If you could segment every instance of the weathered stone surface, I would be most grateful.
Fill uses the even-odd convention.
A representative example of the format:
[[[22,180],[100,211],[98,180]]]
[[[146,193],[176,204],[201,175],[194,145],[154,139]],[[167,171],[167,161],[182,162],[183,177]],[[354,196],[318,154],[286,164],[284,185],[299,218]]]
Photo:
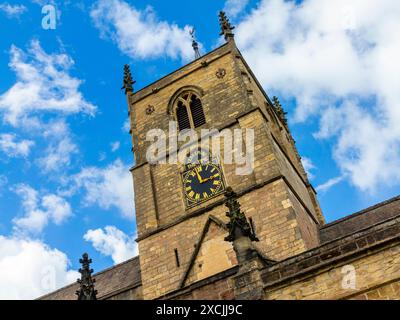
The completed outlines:
[[[395,292],[393,285],[388,286],[386,282],[395,283],[400,277],[400,269],[399,265],[400,259],[400,216],[399,216],[359,232],[318,247],[292,258],[287,259],[263,270],[262,278],[265,284],[266,299],[369,299],[400,298]],[[343,266],[351,266],[355,272],[355,288],[347,288],[341,284],[345,276]],[[363,246],[358,246],[359,242]]]
[[[355,299],[398,299],[400,295],[400,196],[326,225],[313,188],[309,182],[287,124],[277,115],[268,98],[232,40],[212,52],[127,97],[136,165],[131,169],[135,191],[136,218],[140,256],[95,275],[99,299]],[[250,174],[242,176],[235,174],[236,165],[222,165],[225,183],[235,190],[243,211],[253,223],[258,242],[254,246],[258,254],[239,265],[231,244],[223,240],[227,233],[223,226],[228,222],[222,194],[190,209],[185,206],[181,175],[184,167],[178,164],[149,164],[146,160],[146,151],[149,144],[145,139],[148,130],[157,128],[167,132],[169,121],[176,120],[171,106],[174,96],[185,90],[193,90],[201,99],[207,123],[198,129],[254,129],[254,171]],[[71,285],[41,298],[46,299],[75,299],[76,285]],[[342,287],[344,265],[351,265],[356,272],[356,287],[352,289]],[[223,78],[215,75],[225,69]],[[223,162],[223,145],[221,145],[221,162]]]
[[[178,289],[187,269],[204,225],[210,214],[227,223],[222,195],[193,208],[186,208],[181,178],[182,166],[175,164],[160,164],[151,166],[146,162],[145,155],[148,144],[145,140],[146,132],[150,129],[159,128],[167,133],[169,121],[175,119],[169,107],[174,96],[186,88],[200,95],[207,123],[200,128],[253,129],[255,134],[255,150],[254,169],[251,174],[240,176],[235,173],[236,165],[222,165],[226,184],[232,187],[240,196],[239,200],[247,217],[252,218],[260,242],[255,245],[261,253],[274,260],[283,259],[317,246],[319,242],[319,206],[309,191],[309,183],[287,128],[276,115],[267,97],[232,41],[134,94],[131,98],[130,112],[133,130],[132,134],[135,150],[136,166],[132,170],[135,187],[135,198],[144,299],[152,299]],[[237,263],[232,258],[232,246],[216,239],[223,239],[222,234],[206,240],[200,253],[202,258],[195,263],[187,285],[232,267]],[[208,261],[212,258],[216,262],[221,259],[218,267],[212,267]],[[150,115],[145,111],[149,104],[154,106],[154,112]],[[223,78],[215,76],[221,68],[226,72]],[[175,250],[179,253],[180,267],[176,263]],[[223,158],[223,145],[221,145],[221,155]],[[159,88],[155,93],[151,88]],[[202,61],[208,61],[205,67]]]

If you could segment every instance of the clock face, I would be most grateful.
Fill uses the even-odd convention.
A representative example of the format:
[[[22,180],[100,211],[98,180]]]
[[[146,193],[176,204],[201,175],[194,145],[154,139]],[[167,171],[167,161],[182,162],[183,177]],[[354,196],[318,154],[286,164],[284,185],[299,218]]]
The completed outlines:
[[[183,173],[183,177],[184,189],[188,207],[191,207],[195,205],[205,201],[219,194],[224,191],[224,183],[222,177],[222,173],[220,168],[217,164],[209,163],[203,163],[192,167]]]

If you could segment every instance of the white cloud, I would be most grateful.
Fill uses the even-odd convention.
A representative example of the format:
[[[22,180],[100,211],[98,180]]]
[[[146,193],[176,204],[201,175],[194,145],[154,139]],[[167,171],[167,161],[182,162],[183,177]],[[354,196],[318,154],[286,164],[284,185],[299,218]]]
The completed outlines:
[[[314,174],[310,171],[316,168],[311,159],[310,159],[306,157],[302,157],[301,160],[303,166],[310,180],[314,178]]]
[[[114,226],[107,226],[103,229],[88,230],[84,236],[84,240],[91,242],[95,249],[101,253],[107,256],[111,256],[115,265],[122,262],[137,255],[137,244],[134,238],[130,237]]]
[[[44,138],[47,143],[47,147],[40,152],[43,156],[37,159],[36,164],[42,169],[43,173],[48,173],[54,171],[67,170],[71,163],[72,156],[80,151],[78,147],[73,141],[73,138],[67,123],[66,124],[65,119],[56,119],[46,123],[39,123],[38,127],[40,130],[39,134]]]
[[[46,172],[54,171],[58,171],[70,165],[71,161],[71,157],[73,154],[78,152],[78,147],[72,141],[69,137],[64,137],[64,138],[51,144],[44,152],[46,155],[38,159],[38,163],[41,168]]]
[[[42,199],[42,205],[49,214],[53,222],[57,225],[59,225],[69,217],[71,216],[72,212],[71,208],[68,202],[67,202],[62,198],[58,196],[53,194],[45,195]]]
[[[250,0],[228,0],[225,2],[224,11],[227,13],[228,17],[236,17],[239,13],[243,11],[247,5],[249,1]]]
[[[33,299],[73,282],[77,279],[79,274],[75,271],[69,270],[69,262],[66,255],[62,252],[56,249],[51,248],[42,242],[34,240],[23,239],[12,237],[0,236],[0,300],[7,299]]]
[[[330,188],[344,180],[344,176],[337,176],[339,177],[332,178],[327,181],[324,183],[316,187],[316,191],[321,192],[325,192],[329,190]]]
[[[23,184],[19,184],[13,189],[15,193],[21,197],[22,201],[22,207],[24,211],[24,215],[21,217],[17,217],[13,219],[14,226],[14,230],[18,233],[26,234],[30,233],[37,234],[43,231],[47,224],[51,221],[57,225],[60,225],[72,215],[72,211],[69,203],[64,199],[58,195],[52,194],[39,195],[39,192],[27,185]]]
[[[112,153],[113,152],[117,151],[120,147],[120,142],[118,141],[116,141],[110,144]]]
[[[400,29],[400,7],[396,1],[391,0],[351,1],[306,0],[297,5],[294,1],[272,0],[262,0],[257,7],[237,26],[236,37],[238,45],[267,92],[277,93],[288,99],[295,98],[296,106],[292,120],[302,122],[313,116],[320,120],[320,130],[316,137],[323,139],[334,139],[334,157],[343,174],[356,186],[362,190],[372,192],[381,184],[400,184],[400,173],[398,169],[400,161],[400,89],[400,64],[395,62],[400,54],[400,38],[395,31]]]
[[[39,41],[33,39],[27,52],[25,52],[13,45],[10,50],[11,58],[9,65],[12,70],[16,73],[17,81],[13,86],[0,96],[0,111],[3,115],[5,121],[14,126],[18,126],[23,124],[22,120],[41,112],[57,112],[63,114],[68,114],[82,112],[92,114],[97,110],[95,106],[86,101],[79,90],[82,81],[69,75],[69,71],[75,62],[66,54],[47,54],[41,47]]]
[[[392,186],[399,183],[400,179],[400,136],[400,130],[393,124],[384,125],[385,121],[382,122],[378,120],[367,110],[352,102],[344,102],[340,107],[328,109],[326,113],[321,116],[321,129],[315,136],[319,138],[330,137],[336,137],[337,141],[335,149],[333,153],[334,158],[341,168],[344,173],[351,175],[352,182],[364,190],[372,190],[382,184]]]
[[[129,166],[125,165],[118,159],[104,168],[94,167],[88,167],[84,168],[77,174],[68,179],[69,180],[65,183],[72,184],[71,190],[67,190],[65,194],[73,194],[82,189],[84,193],[83,203],[85,206],[96,205],[103,209],[109,209],[113,207],[117,208],[125,218],[134,219],[135,215],[134,204],[134,197],[132,177],[129,171]]]
[[[42,135],[46,138],[50,138],[54,137],[58,138],[61,137],[65,137],[69,135],[69,130],[70,132],[68,125],[65,121],[65,119],[56,119],[45,125],[45,130]],[[42,125],[39,126],[42,127]]]
[[[99,30],[103,38],[109,38],[117,44],[119,49],[124,53],[133,58],[156,58],[166,56],[172,58],[180,58],[184,60],[192,59],[194,55],[191,45],[191,38],[189,34],[190,27],[186,26],[182,28],[175,24],[171,24],[165,21],[160,21],[151,7],[147,7],[145,11],[141,11],[121,0],[100,0],[95,3],[90,13],[93,20],[94,24]]]
[[[5,2],[0,4],[0,11],[2,11],[10,18],[19,18],[23,13],[27,11],[27,8],[23,5],[11,5],[8,3]]]
[[[2,151],[9,157],[24,157],[28,156],[32,146],[34,145],[34,141],[24,139],[19,141],[16,141],[16,135],[14,134],[0,134],[0,151]]]
[[[20,130],[25,136],[30,136],[31,140],[16,141],[15,135],[8,134],[0,136],[0,150],[5,149],[9,156],[27,155],[34,139],[37,150],[36,154],[41,154],[34,162],[40,167],[42,173],[47,174],[54,171],[66,170],[70,167],[73,157],[79,150],[71,134],[67,121],[67,115],[79,113],[94,114],[96,110],[95,106],[85,100],[79,88],[83,81],[69,74],[75,62],[65,53],[46,53],[41,47],[39,41],[33,40],[25,52],[13,45],[10,51],[10,59],[9,66],[16,76],[16,81],[7,91],[0,95],[0,115],[5,123],[14,126],[16,130]]]

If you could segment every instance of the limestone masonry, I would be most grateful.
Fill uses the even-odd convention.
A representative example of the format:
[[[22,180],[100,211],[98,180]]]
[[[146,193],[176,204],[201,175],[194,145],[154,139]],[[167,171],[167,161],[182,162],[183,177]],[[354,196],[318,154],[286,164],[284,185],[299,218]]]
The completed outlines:
[[[222,46],[134,93],[129,78],[125,84],[135,164],[131,169],[134,184],[139,256],[94,275],[98,299],[396,299],[400,297],[400,196],[326,225],[314,190],[308,179],[285,118],[285,114],[277,99],[271,101],[257,80],[236,46],[229,22],[222,15],[221,28],[226,40]],[[245,249],[249,253],[244,260],[237,257],[245,240],[224,241],[228,234],[225,198],[223,193],[189,208],[186,204],[182,180],[183,164],[149,164],[146,159],[147,142],[145,133],[156,127],[166,132],[170,121],[177,121],[176,100],[188,91],[200,99],[206,123],[194,129],[254,129],[254,170],[250,175],[240,176],[235,173],[236,165],[220,163],[224,184],[235,191],[242,211],[259,241],[252,241]],[[76,299],[77,284],[73,284],[45,296],[40,299]]]

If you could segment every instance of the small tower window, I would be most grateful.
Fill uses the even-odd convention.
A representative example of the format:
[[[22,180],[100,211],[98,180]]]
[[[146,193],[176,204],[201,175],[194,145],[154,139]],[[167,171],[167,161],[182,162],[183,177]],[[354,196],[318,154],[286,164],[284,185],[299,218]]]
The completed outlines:
[[[192,93],[193,92],[188,93],[186,92],[179,96],[176,103],[176,117],[178,122],[179,130],[189,129],[191,128],[193,129],[201,126],[206,123],[206,121],[201,101],[196,94]]]
[[[189,115],[186,106],[181,102],[183,101],[179,101],[177,105],[177,109],[176,113],[178,122],[179,130],[190,129],[191,125],[190,127]]]
[[[201,101],[196,95],[192,95],[191,97],[190,104],[190,109],[193,119],[193,124],[195,128],[196,128],[206,123],[205,118]]]

